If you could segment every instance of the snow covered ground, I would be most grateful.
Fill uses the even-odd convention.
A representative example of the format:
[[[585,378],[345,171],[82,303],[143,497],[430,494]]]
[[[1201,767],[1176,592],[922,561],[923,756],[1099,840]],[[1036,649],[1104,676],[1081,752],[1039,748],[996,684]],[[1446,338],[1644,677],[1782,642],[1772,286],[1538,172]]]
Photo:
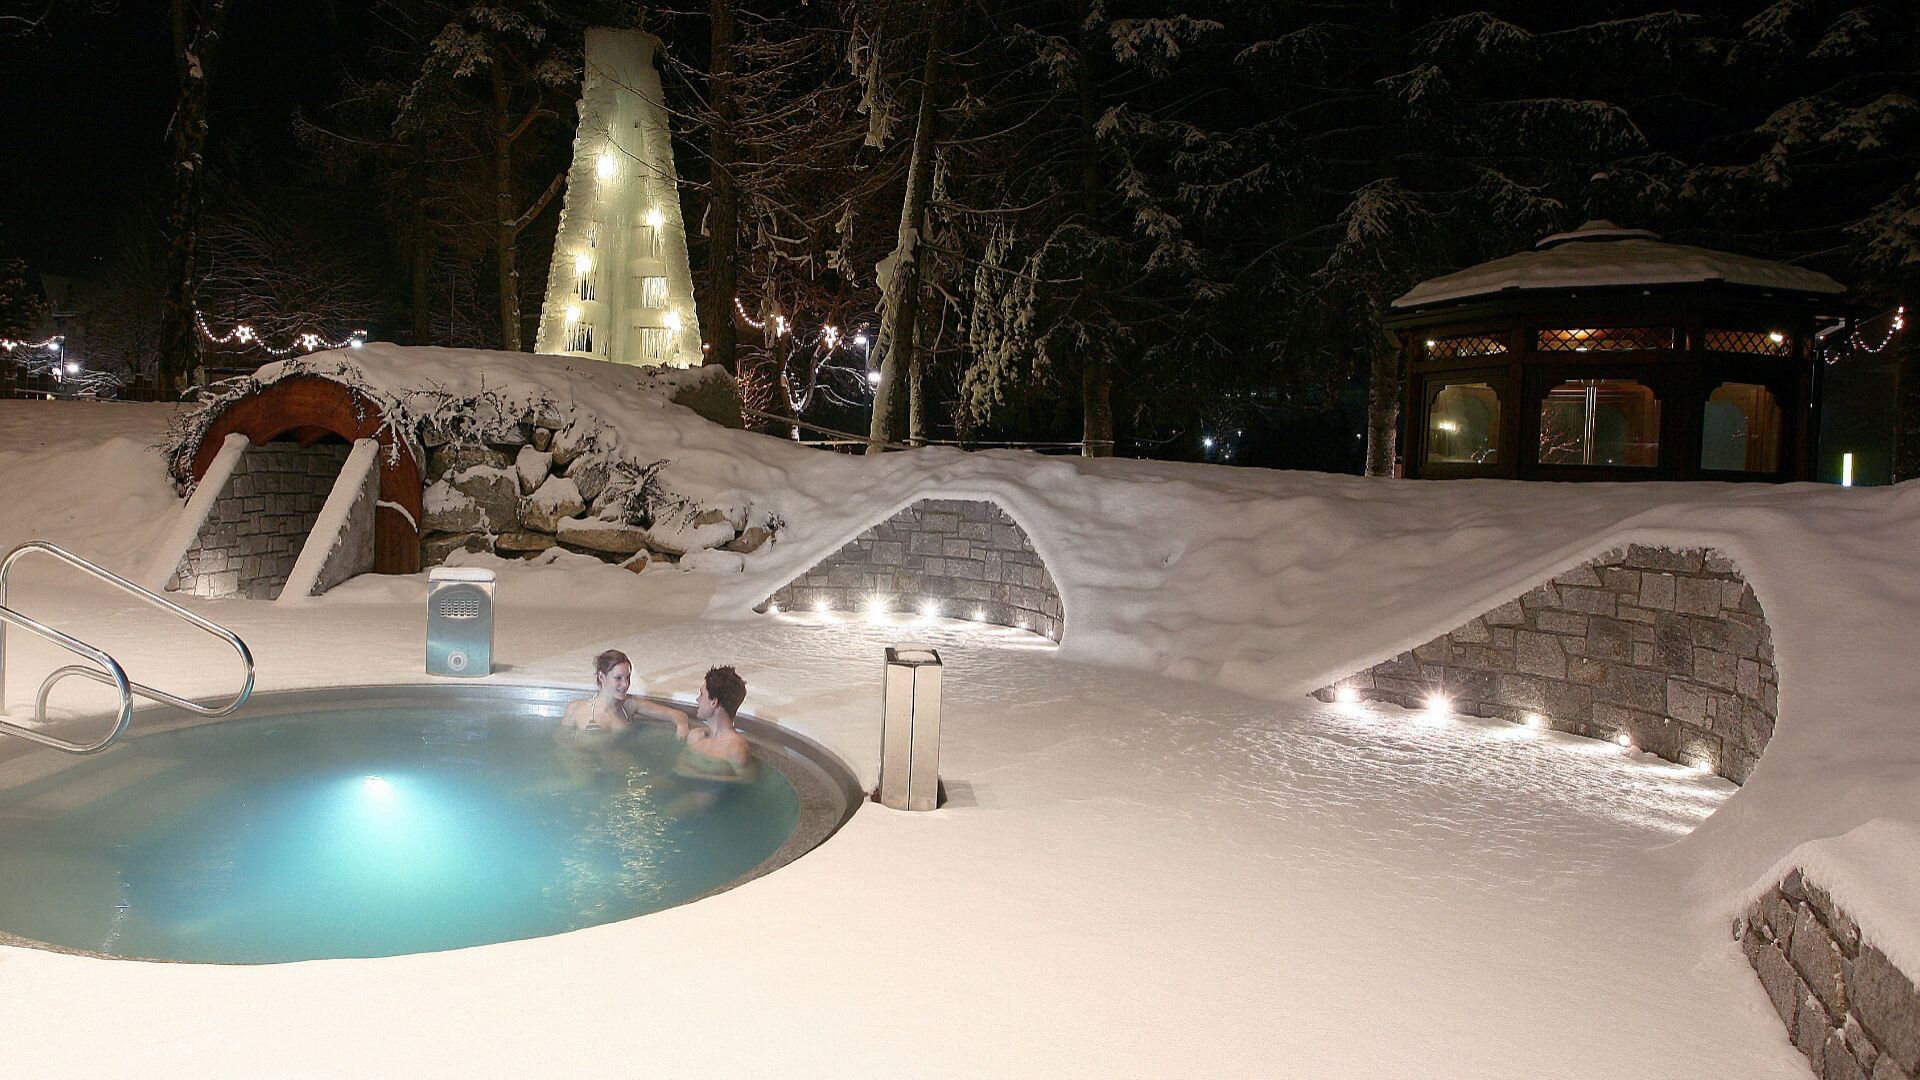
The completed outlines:
[[[1808,1074],[1727,928],[1740,899],[1794,847],[1883,817],[1913,825],[1920,802],[1920,668],[1908,656],[1920,624],[1920,489],[1398,482],[1196,466],[930,451],[852,459],[722,430],[670,409],[652,418],[684,491],[743,494],[787,525],[739,574],[628,573],[589,561],[501,566],[496,681],[585,685],[593,653],[623,647],[652,692],[687,694],[709,662],[735,661],[750,682],[747,710],[818,738],[874,782],[882,646],[932,640],[948,665],[942,764],[955,804],[918,816],[867,805],[826,845],[779,872],[691,906],[567,935],[443,954],[260,967],[157,966],[0,949],[7,1072],[25,1076],[755,1076],[1070,1076],[1803,1077]],[[1782,686],[1778,732],[1745,789],[1589,740],[1371,707],[1345,714],[1304,692],[1434,636],[1567,567],[1628,540],[1721,547],[1751,580],[1773,627]],[[1028,530],[1064,595],[1064,643],[962,625],[751,615],[750,605],[875,521],[922,497],[993,498]],[[129,571],[179,512],[156,453],[163,407],[0,401],[0,548],[39,535]],[[259,656],[262,689],[421,680],[422,577],[357,579],[306,606],[202,600],[191,606],[241,632]],[[139,607],[23,563],[11,603],[121,655],[133,676],[220,694],[231,669],[212,642],[159,637]],[[1866,928],[1906,967],[1920,899],[1895,886],[1869,898],[1890,926]],[[10,656],[16,704],[53,656],[25,648]],[[1873,880],[1871,829],[1848,850],[1848,874]]]

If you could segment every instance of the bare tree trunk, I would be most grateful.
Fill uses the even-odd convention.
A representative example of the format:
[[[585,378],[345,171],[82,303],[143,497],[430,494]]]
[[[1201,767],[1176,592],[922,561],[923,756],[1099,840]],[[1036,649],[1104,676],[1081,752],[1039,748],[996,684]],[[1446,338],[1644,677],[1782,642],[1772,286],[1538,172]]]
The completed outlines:
[[[911,355],[909,378],[908,445],[916,447],[926,446],[928,437],[926,386],[926,378],[933,352],[939,345],[938,334],[929,335],[926,318],[916,318],[914,332],[914,345]],[[935,338],[930,342],[925,340],[930,336]]]
[[[1896,387],[1894,452],[1890,479],[1896,483],[1920,477],[1920,335],[1909,329],[1902,332],[1899,348],[1900,359]],[[1920,291],[1904,290],[1901,296],[1905,309],[1910,312],[1920,311]]]
[[[1366,476],[1392,476],[1394,472],[1396,430],[1403,382],[1400,365],[1401,353],[1397,351],[1375,356],[1370,373],[1368,401]]]
[[[1080,102],[1083,161],[1081,181],[1083,203],[1090,223],[1096,219],[1100,207],[1102,180],[1095,129],[1100,117],[1098,96],[1089,53],[1097,44],[1089,30],[1083,34],[1075,70]],[[1111,457],[1115,451],[1111,397],[1111,367],[1109,358],[1101,353],[1085,357],[1082,363],[1082,457]]]
[[[879,380],[875,393],[867,454],[879,454],[894,438],[903,371],[912,352],[920,288],[919,251],[932,184],[935,131],[938,115],[935,103],[940,56],[940,22],[945,16],[945,3],[936,3],[932,15],[907,186],[903,204],[892,278],[883,300],[882,322],[875,345],[883,350]]]
[[[707,219],[709,239],[708,283],[710,350],[705,362],[721,364],[729,372],[735,371],[737,342],[734,306],[737,298],[738,194],[733,168],[737,157],[734,127],[738,113],[735,96],[732,0],[711,0],[711,37],[710,94],[712,114],[710,137],[710,201]]]
[[[494,104],[494,154],[496,198],[496,243],[502,349],[509,352],[518,352],[522,349],[517,245],[518,225],[512,190],[512,145],[514,133],[510,131],[508,112],[509,92],[500,63],[496,62],[490,67]]]
[[[172,0],[172,27],[179,97],[168,135],[172,166],[172,191],[167,228],[168,290],[163,304],[157,381],[163,397],[175,397],[196,365],[199,349],[195,301],[197,274],[195,255],[205,168],[204,163],[209,89],[229,0],[206,0],[199,23],[189,39],[185,0]]]
[[[424,203],[415,202],[412,212],[412,229],[410,259],[411,266],[412,316],[412,345],[426,345],[431,343],[430,298],[429,292],[430,284],[431,249]]]
[[[1402,351],[1381,354],[1375,342],[1369,374],[1365,472],[1369,476],[1393,476],[1396,455],[1396,435],[1403,384]],[[1387,4],[1376,8],[1374,62],[1381,82],[1402,69],[1405,58],[1402,27],[1403,5]],[[1379,176],[1397,178],[1400,174],[1400,153],[1399,138],[1402,127],[1399,98],[1391,92],[1379,93],[1378,116],[1381,133],[1377,146]],[[1349,298],[1349,305],[1374,302],[1370,296]]]

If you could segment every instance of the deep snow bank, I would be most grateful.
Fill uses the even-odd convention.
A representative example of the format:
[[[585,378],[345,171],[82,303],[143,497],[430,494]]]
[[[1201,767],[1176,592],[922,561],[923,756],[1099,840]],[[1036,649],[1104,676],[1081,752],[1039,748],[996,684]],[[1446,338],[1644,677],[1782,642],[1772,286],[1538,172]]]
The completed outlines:
[[[1908,655],[1920,627],[1920,484],[1881,489],[1719,484],[1529,484],[1501,481],[1397,481],[1156,462],[1047,458],[1019,452],[930,449],[871,458],[827,453],[709,423],[653,393],[635,393],[636,372],[573,361],[530,376],[520,359],[484,353],[382,347],[355,359],[376,389],[420,385],[544,395],[592,409],[617,434],[621,453],[667,460],[661,475],[673,489],[706,504],[745,503],[784,522],[777,538],[717,577],[710,618],[751,618],[751,606],[873,524],[920,498],[985,499],[1001,505],[1027,532],[1052,573],[1067,612],[1061,657],[1212,683],[1284,701],[1434,637],[1565,569],[1626,542],[1716,548],[1730,556],[1753,587],[1773,628],[1781,687],[1779,727],[1746,788],[1685,842],[1698,860],[1709,902],[1730,918],[1740,895],[1792,847],[1880,818],[1920,818],[1920,669]],[[96,500],[127,492],[136,439],[114,451],[54,448],[9,451],[6,492],[32,520],[9,520],[8,534],[93,528],[152,534],[172,507],[143,494],[123,513],[103,513]],[[97,551],[125,543],[101,538]]]

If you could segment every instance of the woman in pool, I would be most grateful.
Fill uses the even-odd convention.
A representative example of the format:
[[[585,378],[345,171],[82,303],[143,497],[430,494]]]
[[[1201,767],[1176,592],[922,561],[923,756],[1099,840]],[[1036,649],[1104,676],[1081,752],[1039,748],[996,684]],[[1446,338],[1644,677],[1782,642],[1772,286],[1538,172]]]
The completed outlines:
[[[595,665],[597,692],[594,697],[569,703],[563,715],[562,729],[574,733],[615,733],[624,731],[631,727],[640,710],[636,708],[637,700],[627,696],[631,686],[632,668],[629,658],[622,651],[610,649],[596,657]]]

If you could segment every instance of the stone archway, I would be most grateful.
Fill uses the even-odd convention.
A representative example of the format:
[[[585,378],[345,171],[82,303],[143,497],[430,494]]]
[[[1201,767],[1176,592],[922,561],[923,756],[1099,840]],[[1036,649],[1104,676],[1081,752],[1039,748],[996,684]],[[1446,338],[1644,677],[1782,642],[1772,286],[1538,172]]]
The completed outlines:
[[[255,446],[288,439],[307,447],[334,435],[350,444],[359,439],[374,438],[381,446],[374,542],[374,573],[411,574],[420,570],[419,522],[423,512],[420,468],[403,440],[397,440],[377,404],[351,388],[320,376],[300,376],[280,381],[233,403],[208,425],[192,458],[192,477],[196,482],[206,475],[228,434],[244,434]]]
[[[1020,628],[1059,641],[1065,627],[1063,602],[1051,575],[1025,532],[998,504],[979,500],[922,499],[877,524],[775,592],[766,602],[788,610],[866,611],[873,602],[890,611],[911,612],[931,603],[944,616]]]

